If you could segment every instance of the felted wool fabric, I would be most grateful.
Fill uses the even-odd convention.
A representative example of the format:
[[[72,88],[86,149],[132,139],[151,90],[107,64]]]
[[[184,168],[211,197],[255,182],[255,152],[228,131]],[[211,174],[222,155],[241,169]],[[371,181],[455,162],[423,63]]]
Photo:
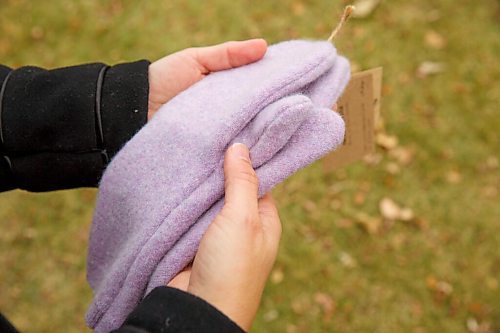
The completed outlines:
[[[86,317],[87,324],[97,332],[108,332],[120,326],[128,314],[152,288],[167,283],[193,259],[202,236],[223,205],[224,186],[223,163],[225,150],[234,142],[241,142],[249,146],[251,159],[260,181],[259,196],[263,194],[290,175],[340,145],[344,136],[344,123],[340,116],[330,109],[348,83],[350,72],[348,61],[339,55],[330,42],[297,40],[271,45],[263,59],[255,63],[234,69],[213,73],[175,97],[161,108],[149,123],[128,142],[110,163],[101,180],[91,232],[87,265],[87,276],[95,296]]]

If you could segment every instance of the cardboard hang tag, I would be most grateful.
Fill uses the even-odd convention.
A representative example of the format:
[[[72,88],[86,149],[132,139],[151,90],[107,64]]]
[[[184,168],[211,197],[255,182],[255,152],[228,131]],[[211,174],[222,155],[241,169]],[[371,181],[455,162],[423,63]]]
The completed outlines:
[[[380,67],[353,74],[350,81],[343,94],[337,103],[337,110],[342,116],[345,122],[346,129],[344,142],[337,150],[329,154],[323,158],[323,165],[326,170],[332,170],[345,166],[361,159],[366,155],[373,152],[375,147],[374,138],[375,125],[378,120],[380,111],[382,76],[382,68]]]

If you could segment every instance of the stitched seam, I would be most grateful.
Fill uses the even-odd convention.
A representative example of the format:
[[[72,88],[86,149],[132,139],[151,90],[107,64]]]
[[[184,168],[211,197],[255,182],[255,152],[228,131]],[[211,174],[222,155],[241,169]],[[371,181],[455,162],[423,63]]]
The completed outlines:
[[[94,111],[95,115],[95,127],[97,148],[100,150],[103,164],[105,167],[109,162],[109,158],[106,151],[105,146],[103,129],[102,125],[101,108],[101,104],[103,84],[105,74],[109,67],[110,66],[103,66],[100,71],[98,77],[96,86],[95,103]]]
[[[3,123],[2,119],[3,113],[3,102],[6,89],[8,80],[9,80],[14,70],[13,70],[8,73],[3,82],[2,86],[0,90],[0,151],[3,151],[3,158],[6,162],[8,166],[10,174],[11,174],[14,179],[16,178],[13,171],[12,163],[10,158],[6,153],[6,151],[3,130]]]

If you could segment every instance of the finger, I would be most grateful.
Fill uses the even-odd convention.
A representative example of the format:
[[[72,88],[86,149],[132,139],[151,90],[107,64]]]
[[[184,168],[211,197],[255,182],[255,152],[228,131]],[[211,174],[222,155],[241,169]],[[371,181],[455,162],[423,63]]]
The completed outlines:
[[[200,66],[204,74],[211,72],[223,70],[242,66],[260,60],[266,52],[267,48],[267,42],[263,39],[251,39],[253,40],[241,41],[233,41],[213,46],[189,49],[194,59]]]
[[[167,286],[179,289],[185,291],[187,291],[189,284],[191,274],[192,266],[188,266],[182,271],[173,278],[167,285]]]
[[[266,236],[275,242],[278,243],[281,236],[282,228],[278,210],[272,197],[270,193],[266,193],[258,202],[258,208],[260,220],[263,226]]]
[[[253,215],[256,219],[258,216],[258,206],[257,202],[258,188],[258,179],[250,160],[248,148],[244,144],[236,143],[230,147],[226,153],[224,161],[225,189],[225,205],[238,212],[238,214],[242,214],[247,217]]]

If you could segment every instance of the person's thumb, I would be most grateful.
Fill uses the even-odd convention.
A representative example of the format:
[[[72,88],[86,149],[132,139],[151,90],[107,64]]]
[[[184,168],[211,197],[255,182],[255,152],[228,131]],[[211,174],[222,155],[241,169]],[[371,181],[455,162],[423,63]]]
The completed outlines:
[[[187,49],[186,51],[190,53],[203,70],[204,73],[213,72],[238,67],[252,63],[261,59],[267,51],[267,44],[265,40],[261,39],[250,39],[252,40],[240,41],[233,41],[211,46]]]
[[[258,199],[257,201],[259,183],[258,178],[252,166],[248,148],[243,144],[239,143],[235,143],[226,152],[224,163],[225,185],[225,208],[245,219],[254,218],[258,218]]]

